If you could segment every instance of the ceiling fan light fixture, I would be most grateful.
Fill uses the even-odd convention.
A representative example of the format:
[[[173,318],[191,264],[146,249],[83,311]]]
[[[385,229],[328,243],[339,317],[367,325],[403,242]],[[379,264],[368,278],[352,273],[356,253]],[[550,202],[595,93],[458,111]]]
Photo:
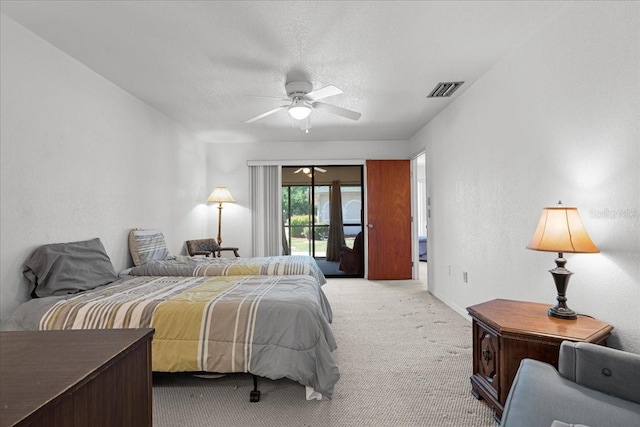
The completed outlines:
[[[287,110],[291,117],[297,120],[304,120],[310,115],[311,111],[311,107],[305,103],[302,99],[296,99],[293,103]]]
[[[318,100],[337,95],[342,93],[342,90],[332,85],[326,86],[314,91],[311,83],[303,81],[286,82],[285,88],[288,98],[291,102],[263,113],[247,120],[243,123],[251,123],[264,118],[281,111],[286,110],[292,118],[298,122],[298,128],[308,134],[310,128],[309,119],[312,110],[321,110],[331,114],[343,117],[354,121],[360,119],[361,113],[353,111],[330,104],[322,102],[318,102]],[[292,128],[297,126],[292,123]]]

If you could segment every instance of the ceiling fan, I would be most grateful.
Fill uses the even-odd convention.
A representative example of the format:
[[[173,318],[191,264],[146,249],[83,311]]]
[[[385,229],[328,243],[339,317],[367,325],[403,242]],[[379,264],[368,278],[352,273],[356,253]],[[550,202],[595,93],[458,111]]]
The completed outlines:
[[[310,173],[311,171],[312,170],[308,167],[302,167],[293,172],[296,174],[302,172],[305,174],[305,175]],[[325,169],[318,167],[317,167],[312,168],[316,171],[323,173],[326,173],[326,169]]]
[[[321,88],[314,91],[311,83],[303,81],[294,81],[286,84],[285,89],[287,94],[287,98],[281,98],[289,103],[268,111],[245,121],[245,123],[251,123],[286,109],[290,116],[296,120],[304,120],[308,118],[313,108],[353,120],[357,120],[361,117],[361,113],[346,109],[333,105],[320,102],[318,100],[344,93],[340,89],[332,85]]]

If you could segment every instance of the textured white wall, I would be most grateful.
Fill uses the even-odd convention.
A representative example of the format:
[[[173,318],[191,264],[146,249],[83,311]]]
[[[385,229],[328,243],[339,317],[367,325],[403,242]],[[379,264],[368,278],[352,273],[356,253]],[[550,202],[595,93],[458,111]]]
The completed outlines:
[[[208,187],[210,191],[218,185],[227,185],[238,203],[224,205],[222,235],[224,245],[239,246],[241,255],[246,256],[251,255],[251,214],[249,208],[249,176],[248,161],[264,161],[271,160],[278,161],[315,159],[345,161],[351,159],[355,161],[366,159],[408,159],[408,145],[406,141],[334,141],[318,143],[300,141],[302,142],[214,144],[210,144],[208,150]],[[208,216],[209,235],[213,236],[217,235],[217,208],[210,205]]]
[[[601,254],[566,254],[568,268],[574,272],[568,288],[569,307],[600,319],[616,327],[611,344],[640,354],[640,128],[640,2],[578,2],[560,14],[497,65],[410,141],[415,152],[427,146],[427,183],[432,205],[429,233],[429,287],[433,293],[463,314],[466,307],[489,299],[502,298],[554,303],[556,292],[548,270],[554,266],[555,254],[526,250],[543,206],[556,204],[560,198],[564,204],[577,206],[588,232],[601,250]],[[463,283],[462,271],[468,272],[469,283]]]
[[[202,202],[206,197],[206,147],[173,122],[9,19],[2,14],[1,29],[1,176],[0,321],[4,322],[17,306],[28,298],[28,285],[22,274],[22,263],[36,246],[48,243],[73,241],[100,237],[118,272],[130,263],[127,241],[128,230],[135,227],[159,228],[165,232],[170,250],[175,253],[182,251],[185,238],[203,236],[206,207]]]

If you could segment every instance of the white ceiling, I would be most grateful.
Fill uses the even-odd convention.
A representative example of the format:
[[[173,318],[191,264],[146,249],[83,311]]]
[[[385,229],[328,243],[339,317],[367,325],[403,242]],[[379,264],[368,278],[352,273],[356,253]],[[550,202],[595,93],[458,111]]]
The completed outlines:
[[[407,140],[498,62],[561,9],[567,2],[541,1],[241,1],[1,1],[2,12],[96,72],[179,123],[205,141]],[[279,100],[251,96],[285,96],[284,82],[307,78],[315,89],[332,84],[345,92],[322,101],[362,113],[361,119],[356,122],[318,110],[312,112],[310,133],[303,133],[283,111],[251,124],[243,121],[282,104]],[[426,98],[438,82],[466,81],[451,98]]]

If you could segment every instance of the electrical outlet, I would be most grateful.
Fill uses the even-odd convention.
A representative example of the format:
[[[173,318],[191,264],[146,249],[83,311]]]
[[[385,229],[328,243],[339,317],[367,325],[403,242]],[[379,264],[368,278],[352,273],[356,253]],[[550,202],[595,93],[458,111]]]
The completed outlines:
[[[464,283],[468,283],[468,277],[467,272],[463,272],[463,281]]]

